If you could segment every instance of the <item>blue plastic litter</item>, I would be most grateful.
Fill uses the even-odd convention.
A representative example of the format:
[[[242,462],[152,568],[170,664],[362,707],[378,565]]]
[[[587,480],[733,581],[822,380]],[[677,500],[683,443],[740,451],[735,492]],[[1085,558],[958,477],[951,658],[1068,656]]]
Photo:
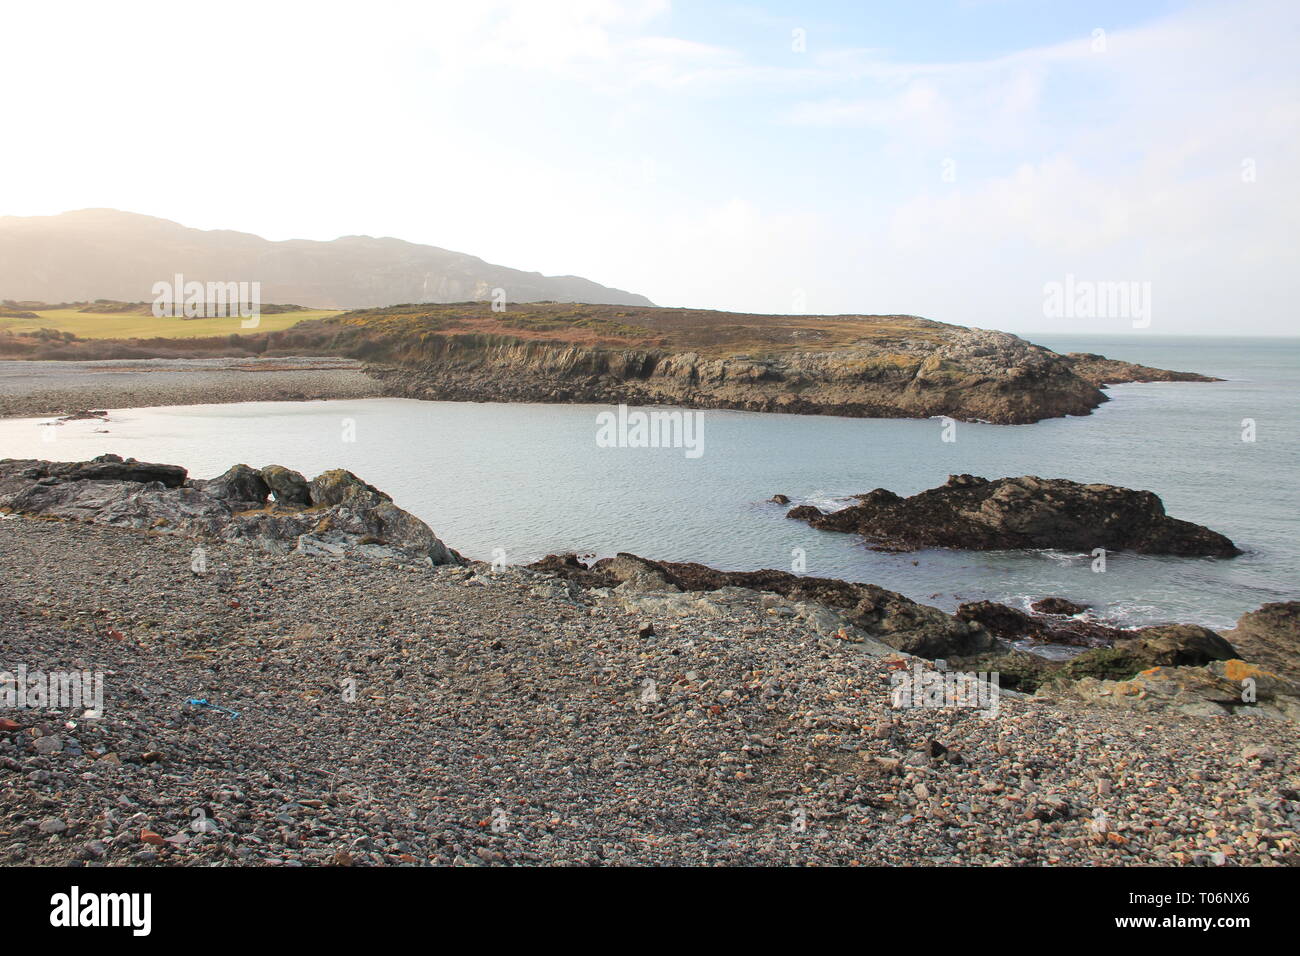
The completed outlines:
[[[238,712],[212,703],[206,699],[196,698],[189,698],[185,703],[189,706],[214,710],[227,715],[229,719],[235,719],[239,717]]]

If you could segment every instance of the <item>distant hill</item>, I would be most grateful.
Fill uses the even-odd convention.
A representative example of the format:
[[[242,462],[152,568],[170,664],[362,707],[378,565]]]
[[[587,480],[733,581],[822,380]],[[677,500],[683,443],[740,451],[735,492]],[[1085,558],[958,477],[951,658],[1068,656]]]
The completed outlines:
[[[255,235],[225,230],[198,230],[167,220],[109,209],[90,209],[43,217],[0,217],[0,299],[70,302],[107,298],[129,302],[152,299],[152,285],[180,273],[190,282],[260,281],[262,302],[292,302],[315,308],[340,309],[380,307],[403,303],[444,303],[491,299],[494,288],[503,288],[509,302],[549,301],[642,306],[653,305],[647,298],[575,276],[550,276],[498,266],[469,255],[392,238],[349,236],[326,242],[307,240],[268,241]]]

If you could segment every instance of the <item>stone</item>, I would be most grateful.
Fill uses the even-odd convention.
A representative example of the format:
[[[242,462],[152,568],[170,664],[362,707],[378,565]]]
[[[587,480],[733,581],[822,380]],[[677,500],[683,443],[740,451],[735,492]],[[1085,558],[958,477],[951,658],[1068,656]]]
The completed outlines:
[[[260,475],[278,504],[285,507],[296,508],[305,508],[313,503],[307,479],[300,473],[279,465],[267,465],[261,469]]]
[[[1256,760],[1262,763],[1271,763],[1276,761],[1277,757],[1276,751],[1271,747],[1267,745],[1251,744],[1243,748],[1241,755],[1243,760]]]
[[[257,505],[264,505],[271,490],[259,471],[245,464],[236,464],[221,475],[204,483],[201,489],[207,494],[226,501],[241,502]]]
[[[64,743],[61,735],[53,734],[35,738],[32,744],[33,749],[39,754],[44,755],[50,755],[62,752],[64,748]]]
[[[1038,614],[1072,616],[1080,614],[1088,609],[1089,605],[1073,602],[1063,598],[1055,597],[1048,597],[1032,602],[1030,606],[1032,611]]]

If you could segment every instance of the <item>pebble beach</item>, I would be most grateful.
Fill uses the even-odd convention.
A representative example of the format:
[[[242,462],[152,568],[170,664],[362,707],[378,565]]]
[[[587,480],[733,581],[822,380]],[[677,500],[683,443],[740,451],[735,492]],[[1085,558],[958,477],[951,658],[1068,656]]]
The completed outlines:
[[[0,862],[9,864],[150,865],[704,864],[709,865],[1293,865],[1300,861],[1300,757],[1293,723],[1248,714],[1222,718],[1116,712],[1076,701],[1003,694],[996,717],[961,708],[893,708],[889,676],[906,662],[812,631],[772,594],[654,620],[614,598],[534,570],[472,564],[419,568],[381,562],[268,553],[238,542],[204,542],[204,571],[193,570],[194,540],[154,532],[13,516],[0,522],[0,670],[86,670],[104,675],[103,715],[14,708],[0,711]]]

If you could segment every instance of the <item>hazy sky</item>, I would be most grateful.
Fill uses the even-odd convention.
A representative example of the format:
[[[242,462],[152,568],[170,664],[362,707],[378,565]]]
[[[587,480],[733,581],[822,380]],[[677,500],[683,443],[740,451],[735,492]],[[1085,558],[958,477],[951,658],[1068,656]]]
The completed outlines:
[[[1292,0],[1052,3],[1029,0],[785,4],[627,0],[420,3],[348,2],[0,2],[3,149],[0,153],[0,214],[35,215],[100,205],[156,215],[201,228],[232,228],[276,239],[385,234],[462,251],[514,268],[575,274],[647,295],[658,304],[778,312],[899,312],[1012,331],[1127,331],[1128,319],[1053,319],[1044,315],[1044,283],[1065,280],[1150,282],[1152,332],[1295,333],[1300,274],[1295,240],[1300,214],[1300,5]]]

